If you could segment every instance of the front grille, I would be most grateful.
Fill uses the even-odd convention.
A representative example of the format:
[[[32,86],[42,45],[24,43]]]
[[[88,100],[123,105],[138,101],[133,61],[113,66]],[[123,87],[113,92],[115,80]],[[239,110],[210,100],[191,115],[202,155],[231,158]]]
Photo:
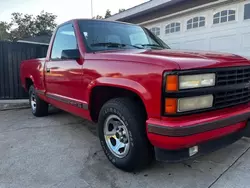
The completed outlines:
[[[217,74],[217,86],[223,86],[236,84],[245,83],[249,82],[250,78],[250,67],[235,67],[235,69],[223,69],[218,71]]]
[[[249,83],[250,79],[250,67],[235,67],[232,69],[233,68],[218,69],[217,74],[216,86],[224,86],[237,85],[241,84],[243,85]],[[232,89],[228,91],[219,92],[214,94],[214,107],[217,108],[222,108],[236,105],[249,102],[250,100],[250,91],[249,87],[245,87],[238,89]]]
[[[228,91],[216,93],[214,96],[214,107],[217,108],[223,108],[236,105],[239,104],[246,103],[250,101],[250,90],[247,88],[242,88],[244,89],[240,89]]]

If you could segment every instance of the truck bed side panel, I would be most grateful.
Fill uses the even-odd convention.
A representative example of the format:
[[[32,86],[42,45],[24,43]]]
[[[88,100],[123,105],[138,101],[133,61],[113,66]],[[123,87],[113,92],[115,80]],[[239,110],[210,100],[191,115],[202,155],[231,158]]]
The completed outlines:
[[[20,68],[20,72],[22,85],[27,91],[28,89],[26,85],[26,81],[27,79],[31,79],[33,83],[35,88],[42,91],[45,91],[44,78],[44,67],[45,59],[33,59],[29,60],[26,60],[22,62]]]

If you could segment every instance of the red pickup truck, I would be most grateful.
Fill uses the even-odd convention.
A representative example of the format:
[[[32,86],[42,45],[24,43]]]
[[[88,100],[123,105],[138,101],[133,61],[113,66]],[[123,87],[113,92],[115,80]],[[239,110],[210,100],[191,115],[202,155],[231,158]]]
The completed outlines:
[[[36,116],[40,117],[48,114],[48,104],[52,105],[79,116],[98,123],[98,132],[101,144],[108,159],[117,167],[127,171],[131,171],[142,168],[155,158],[160,161],[179,161],[207,153],[232,143],[244,136],[249,136],[249,129],[248,120],[250,116],[250,61],[237,55],[205,52],[192,52],[171,50],[162,40],[152,34],[148,29],[132,24],[95,20],[79,19],[66,22],[59,26],[53,36],[45,59],[38,59],[28,60],[21,63],[21,76],[22,86],[28,91],[32,113]]]

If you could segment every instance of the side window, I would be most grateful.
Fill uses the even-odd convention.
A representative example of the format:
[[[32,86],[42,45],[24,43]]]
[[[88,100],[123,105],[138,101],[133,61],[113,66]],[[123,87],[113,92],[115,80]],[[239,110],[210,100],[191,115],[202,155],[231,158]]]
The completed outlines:
[[[178,22],[174,22],[170,24],[168,24],[165,28],[165,34],[173,33],[178,32],[180,32],[180,23]]]
[[[217,24],[233,21],[235,21],[236,17],[236,11],[234,10],[223,10],[223,11],[215,13],[213,17],[213,24]]]
[[[195,17],[187,21],[187,30],[188,30],[196,28],[203,27],[205,26],[205,17],[203,16],[199,17]]]
[[[249,4],[245,4],[244,9],[244,19],[247,20],[245,19],[250,19],[250,2]]]
[[[77,45],[76,39],[74,31],[73,26],[72,24],[68,24],[60,27],[57,31],[54,41],[51,54],[51,59],[61,59],[61,55],[63,50],[67,50],[76,49],[78,48]]]

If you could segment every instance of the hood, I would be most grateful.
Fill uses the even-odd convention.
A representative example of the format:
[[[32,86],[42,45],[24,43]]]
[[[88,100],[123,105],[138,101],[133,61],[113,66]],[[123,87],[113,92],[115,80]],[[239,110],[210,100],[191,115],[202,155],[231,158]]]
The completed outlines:
[[[203,51],[190,51],[168,50],[157,50],[159,51],[153,50],[155,51],[150,51],[144,52],[144,54],[149,55],[154,55],[158,56],[158,55],[166,57],[166,58],[171,60],[178,64],[181,69],[186,69],[205,68],[211,68],[222,67],[237,66],[250,65],[250,61],[243,57],[237,55],[226,53],[207,52]]]
[[[173,67],[175,64],[176,69],[180,69],[184,70],[188,69],[211,68],[223,67],[238,66],[250,65],[250,61],[240,56],[232,54],[224,53],[207,52],[201,51],[191,51],[169,50],[171,49],[163,50],[144,50],[136,49],[134,50],[111,51],[99,52],[100,56],[107,59],[117,60],[132,61],[154,64],[160,65],[166,67],[168,67],[170,63]]]

